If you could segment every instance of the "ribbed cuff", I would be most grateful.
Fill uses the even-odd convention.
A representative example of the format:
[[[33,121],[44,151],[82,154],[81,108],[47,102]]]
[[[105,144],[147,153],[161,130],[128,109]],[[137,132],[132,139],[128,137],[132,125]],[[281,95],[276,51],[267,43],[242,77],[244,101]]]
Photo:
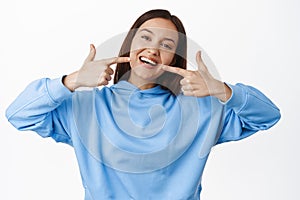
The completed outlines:
[[[226,83],[227,86],[231,88],[232,92],[232,94],[230,98],[225,102],[220,101],[220,102],[228,107],[232,108],[235,112],[239,112],[243,107],[246,103],[247,99],[247,95],[245,90],[240,86],[237,84],[238,85],[233,85]]]
[[[62,82],[63,76],[62,77],[54,79],[47,79],[47,88],[49,95],[54,102],[56,103],[60,103],[72,95],[72,93],[69,89],[64,86]]]

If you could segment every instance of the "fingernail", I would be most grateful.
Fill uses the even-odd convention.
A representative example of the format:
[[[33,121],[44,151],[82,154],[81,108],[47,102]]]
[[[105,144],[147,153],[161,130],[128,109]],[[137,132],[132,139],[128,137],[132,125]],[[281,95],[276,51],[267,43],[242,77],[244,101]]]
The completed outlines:
[[[94,45],[92,44],[90,44],[90,49],[93,50],[94,49]]]

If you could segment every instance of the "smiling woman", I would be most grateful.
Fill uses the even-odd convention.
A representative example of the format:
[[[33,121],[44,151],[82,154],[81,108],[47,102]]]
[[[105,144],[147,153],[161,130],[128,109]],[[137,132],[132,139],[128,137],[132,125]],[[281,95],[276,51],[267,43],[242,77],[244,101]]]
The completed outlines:
[[[131,49],[130,54],[130,60],[131,72],[128,81],[133,84],[143,88],[151,88],[155,83],[156,79],[162,75],[165,71],[159,66],[164,65],[169,65],[173,60],[177,45],[178,41],[178,34],[176,26],[169,20],[161,18],[154,18],[147,21],[140,27],[132,41]]]
[[[131,58],[133,55],[132,51],[135,52],[143,50],[148,55],[144,55],[145,57],[149,56],[154,60],[161,59],[161,55],[155,55],[158,53],[162,53],[164,60],[159,60],[160,64],[166,64],[172,66],[176,66],[186,70],[187,42],[185,29],[179,18],[165,10],[152,10],[141,15],[132,26],[123,43],[120,51],[119,56],[127,56]],[[169,90],[175,94],[179,94],[180,90],[180,83],[181,77],[173,73],[164,72],[153,81],[159,83],[164,87],[162,88]],[[128,73],[131,69],[131,63],[117,63],[116,73],[114,79],[114,83],[116,83],[120,80],[128,80],[132,73]],[[144,50],[148,49],[148,52]],[[173,59],[170,61],[167,59]],[[159,68],[155,68],[159,71]]]
[[[202,174],[212,147],[221,143],[243,139],[261,130],[265,130],[273,126],[280,118],[279,109],[265,95],[255,88],[239,83],[234,85],[217,80],[210,73],[201,57],[201,51],[196,54],[198,70],[192,71],[186,69],[187,42],[185,30],[180,20],[166,10],[149,10],[139,17],[129,31],[121,47],[119,57],[95,60],[96,50],[94,46],[90,45],[90,53],[79,70],[56,79],[45,78],[34,81],[25,89],[7,109],[6,117],[19,131],[32,130],[44,137],[51,137],[56,141],[71,145],[75,151],[85,191],[85,200],[100,199],[133,199],[137,200],[152,199],[180,200],[185,199],[200,200]],[[78,91],[78,87],[92,87],[92,90]],[[106,86],[112,78],[114,74],[114,85]],[[111,68],[111,64],[117,64],[116,72]],[[105,86],[100,89],[96,86]]]

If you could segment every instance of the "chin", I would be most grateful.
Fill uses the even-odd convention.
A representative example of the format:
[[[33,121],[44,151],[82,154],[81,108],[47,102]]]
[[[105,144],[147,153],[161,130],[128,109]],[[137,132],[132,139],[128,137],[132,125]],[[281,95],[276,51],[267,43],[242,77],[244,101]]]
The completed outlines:
[[[137,74],[139,78],[144,80],[147,81],[155,82],[156,79],[162,75],[162,73],[158,73],[152,74],[148,72],[149,73],[145,72],[143,73],[137,73],[136,76]]]

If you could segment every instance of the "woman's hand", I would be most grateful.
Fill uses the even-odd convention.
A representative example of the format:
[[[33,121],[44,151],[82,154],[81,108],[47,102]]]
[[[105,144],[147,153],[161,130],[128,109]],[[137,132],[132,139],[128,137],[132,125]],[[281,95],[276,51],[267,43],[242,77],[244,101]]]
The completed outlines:
[[[98,60],[94,61],[95,55],[96,55],[96,51],[95,47],[91,43],[90,48],[90,52],[88,56],[85,60],[82,67],[81,67],[79,71],[74,72],[71,74],[65,77],[63,81],[64,84],[69,90],[74,91],[76,88],[81,87],[95,87],[105,85],[107,85],[112,78],[111,76],[112,76],[114,72],[112,68],[110,67],[112,64],[128,62],[130,61],[129,57],[116,57],[105,59]]]
[[[181,68],[163,65],[162,68],[164,70],[173,73],[175,73],[183,77],[183,78],[180,82],[182,89],[184,95],[191,96],[201,97],[210,96],[214,96],[224,102],[230,98],[231,94],[231,89],[227,85],[220,81],[214,78],[209,72],[201,57],[201,52],[199,51],[196,55],[196,59],[198,66],[198,70],[196,71],[186,70]]]

